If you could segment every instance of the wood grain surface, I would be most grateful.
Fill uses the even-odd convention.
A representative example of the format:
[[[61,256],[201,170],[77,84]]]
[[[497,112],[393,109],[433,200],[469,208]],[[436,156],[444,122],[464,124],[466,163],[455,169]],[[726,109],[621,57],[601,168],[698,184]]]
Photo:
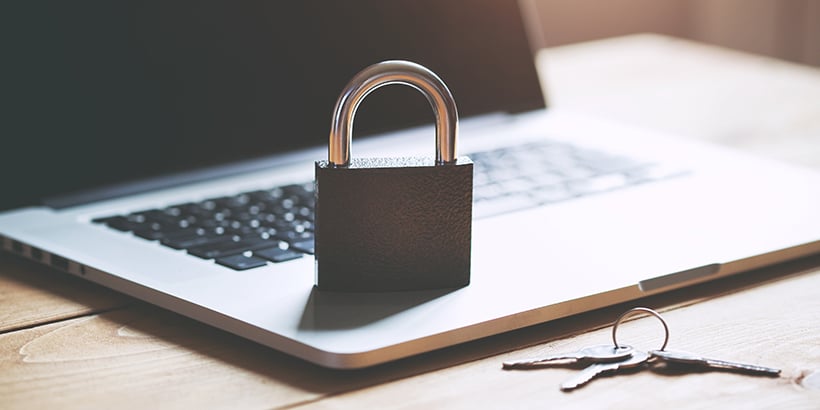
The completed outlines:
[[[123,307],[133,302],[131,298],[105,288],[73,278],[36,263],[24,260],[3,251],[0,255],[0,334],[19,329]]]
[[[340,371],[320,368],[205,325],[9,255],[0,255],[0,409],[59,408],[520,408],[638,408],[670,406],[688,408],[820,408],[820,256],[813,257],[536,326],[364,370]],[[662,37],[643,35],[543,50],[537,58],[554,105],[732,146],[771,157],[820,168],[820,70]],[[634,304],[660,309],[671,327],[670,349],[686,350],[715,358],[783,368],[781,378],[762,378],[723,372],[661,367],[593,380],[589,385],[570,393],[560,392],[558,385],[579,369],[573,366],[527,371],[503,371],[502,361],[610,342],[610,322]],[[658,322],[649,317],[632,319],[619,330],[619,339],[642,348],[658,347],[663,334]]]

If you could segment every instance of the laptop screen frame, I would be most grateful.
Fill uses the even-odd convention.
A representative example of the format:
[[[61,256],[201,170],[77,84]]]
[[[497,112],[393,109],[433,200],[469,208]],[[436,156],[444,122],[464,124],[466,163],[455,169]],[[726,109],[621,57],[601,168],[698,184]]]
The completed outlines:
[[[358,70],[382,59],[408,59],[423,63],[438,73],[453,89],[462,118],[501,112],[516,113],[546,108],[517,0],[471,2],[468,6],[454,0],[394,1],[359,0],[334,6],[321,2],[301,2],[287,10],[278,3],[215,3],[204,6],[186,2],[126,2],[115,6],[102,1],[48,2],[29,7],[16,5],[17,23],[10,28],[21,40],[11,52],[11,72],[2,78],[16,78],[7,99],[19,102],[4,130],[10,143],[4,156],[3,185],[8,193],[0,203],[0,210],[39,203],[59,208],[268,167],[287,159],[290,153],[323,146],[330,121],[330,109],[344,82]],[[271,100],[246,92],[257,87],[267,90],[292,81],[320,90],[322,104],[306,108],[313,112],[328,111],[304,121],[312,125],[311,140],[299,143],[271,136],[277,127],[269,125],[248,131],[250,144],[270,146],[253,156],[243,152],[218,161],[208,160],[177,166],[161,166],[175,155],[197,157],[172,144],[154,152],[134,147],[136,140],[196,142],[202,133],[214,132],[210,139],[201,136],[205,151],[219,154],[213,141],[239,139],[236,125],[263,118]],[[388,87],[369,96],[357,115],[357,138],[432,122],[432,113],[423,97],[405,87]],[[276,58],[258,57],[269,43],[252,41],[269,34],[270,19],[312,27],[296,34],[289,26],[271,31],[316,47],[289,46]],[[247,103],[256,116],[248,115],[202,96],[231,97],[239,101],[258,98],[259,104]],[[250,63],[251,68],[218,62],[225,55]],[[354,27],[347,38],[336,39],[348,25]],[[248,80],[240,77],[250,71],[260,77]],[[231,89],[244,87],[245,94],[233,95]],[[267,73],[265,69],[282,65],[282,71]],[[383,39],[384,45],[365,42],[371,38]],[[260,81],[269,74],[280,83]],[[219,112],[235,121],[214,119]],[[305,71],[302,79],[284,76]],[[120,172],[119,167],[130,166],[135,172]],[[406,118],[393,116],[393,111],[408,114]],[[245,51],[236,47],[249,42]],[[325,71],[310,71],[320,65]],[[376,21],[365,27],[362,21]],[[180,72],[194,79],[178,77]]]

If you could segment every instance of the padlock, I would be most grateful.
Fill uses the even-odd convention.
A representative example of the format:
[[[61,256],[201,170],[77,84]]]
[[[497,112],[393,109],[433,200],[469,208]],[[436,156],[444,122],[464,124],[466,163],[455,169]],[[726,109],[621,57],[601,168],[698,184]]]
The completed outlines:
[[[358,73],[345,88],[335,104],[329,141],[328,160],[317,161],[315,165],[316,205],[315,236],[316,285],[319,290],[375,292],[451,288],[463,287],[470,283],[473,162],[466,156],[456,157],[458,117],[455,101],[446,85],[435,73],[420,65],[405,61],[386,61],[371,66]],[[424,94],[435,112],[436,157],[349,158],[354,116],[361,101],[373,90],[389,84],[409,85]]]

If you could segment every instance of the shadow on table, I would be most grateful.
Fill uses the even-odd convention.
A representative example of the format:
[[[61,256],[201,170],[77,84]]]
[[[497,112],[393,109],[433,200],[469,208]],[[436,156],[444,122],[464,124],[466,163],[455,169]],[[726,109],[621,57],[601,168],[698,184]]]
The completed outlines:
[[[456,290],[452,289],[399,292],[366,293],[336,292],[320,291],[313,287],[303,312],[299,326],[299,330],[338,330],[358,328],[410,309],[443,296]]]

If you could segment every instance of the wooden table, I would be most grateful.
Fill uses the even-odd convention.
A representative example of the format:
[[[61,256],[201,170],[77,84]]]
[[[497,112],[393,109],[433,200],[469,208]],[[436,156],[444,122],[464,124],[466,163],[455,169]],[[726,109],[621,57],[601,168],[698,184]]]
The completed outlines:
[[[576,316],[365,370],[339,371],[323,369],[108,290],[4,254],[0,258],[0,408],[113,408],[180,407],[280,408],[483,407],[493,408],[686,407],[757,407],[820,408],[820,257],[810,258],[691,288]],[[820,168],[820,70],[657,36],[640,35],[545,50],[537,56],[552,105],[746,149],[775,158]],[[636,304],[660,309],[672,329],[670,348],[693,351],[716,358],[730,359],[783,368],[780,378],[751,377],[723,372],[684,372],[671,368],[606,377],[572,393],[561,393],[557,385],[578,370],[571,368],[513,372],[501,370],[501,361],[610,341],[609,324],[623,311]],[[640,341],[638,347],[651,348],[661,341],[661,326],[649,317],[625,323],[619,337]]]

